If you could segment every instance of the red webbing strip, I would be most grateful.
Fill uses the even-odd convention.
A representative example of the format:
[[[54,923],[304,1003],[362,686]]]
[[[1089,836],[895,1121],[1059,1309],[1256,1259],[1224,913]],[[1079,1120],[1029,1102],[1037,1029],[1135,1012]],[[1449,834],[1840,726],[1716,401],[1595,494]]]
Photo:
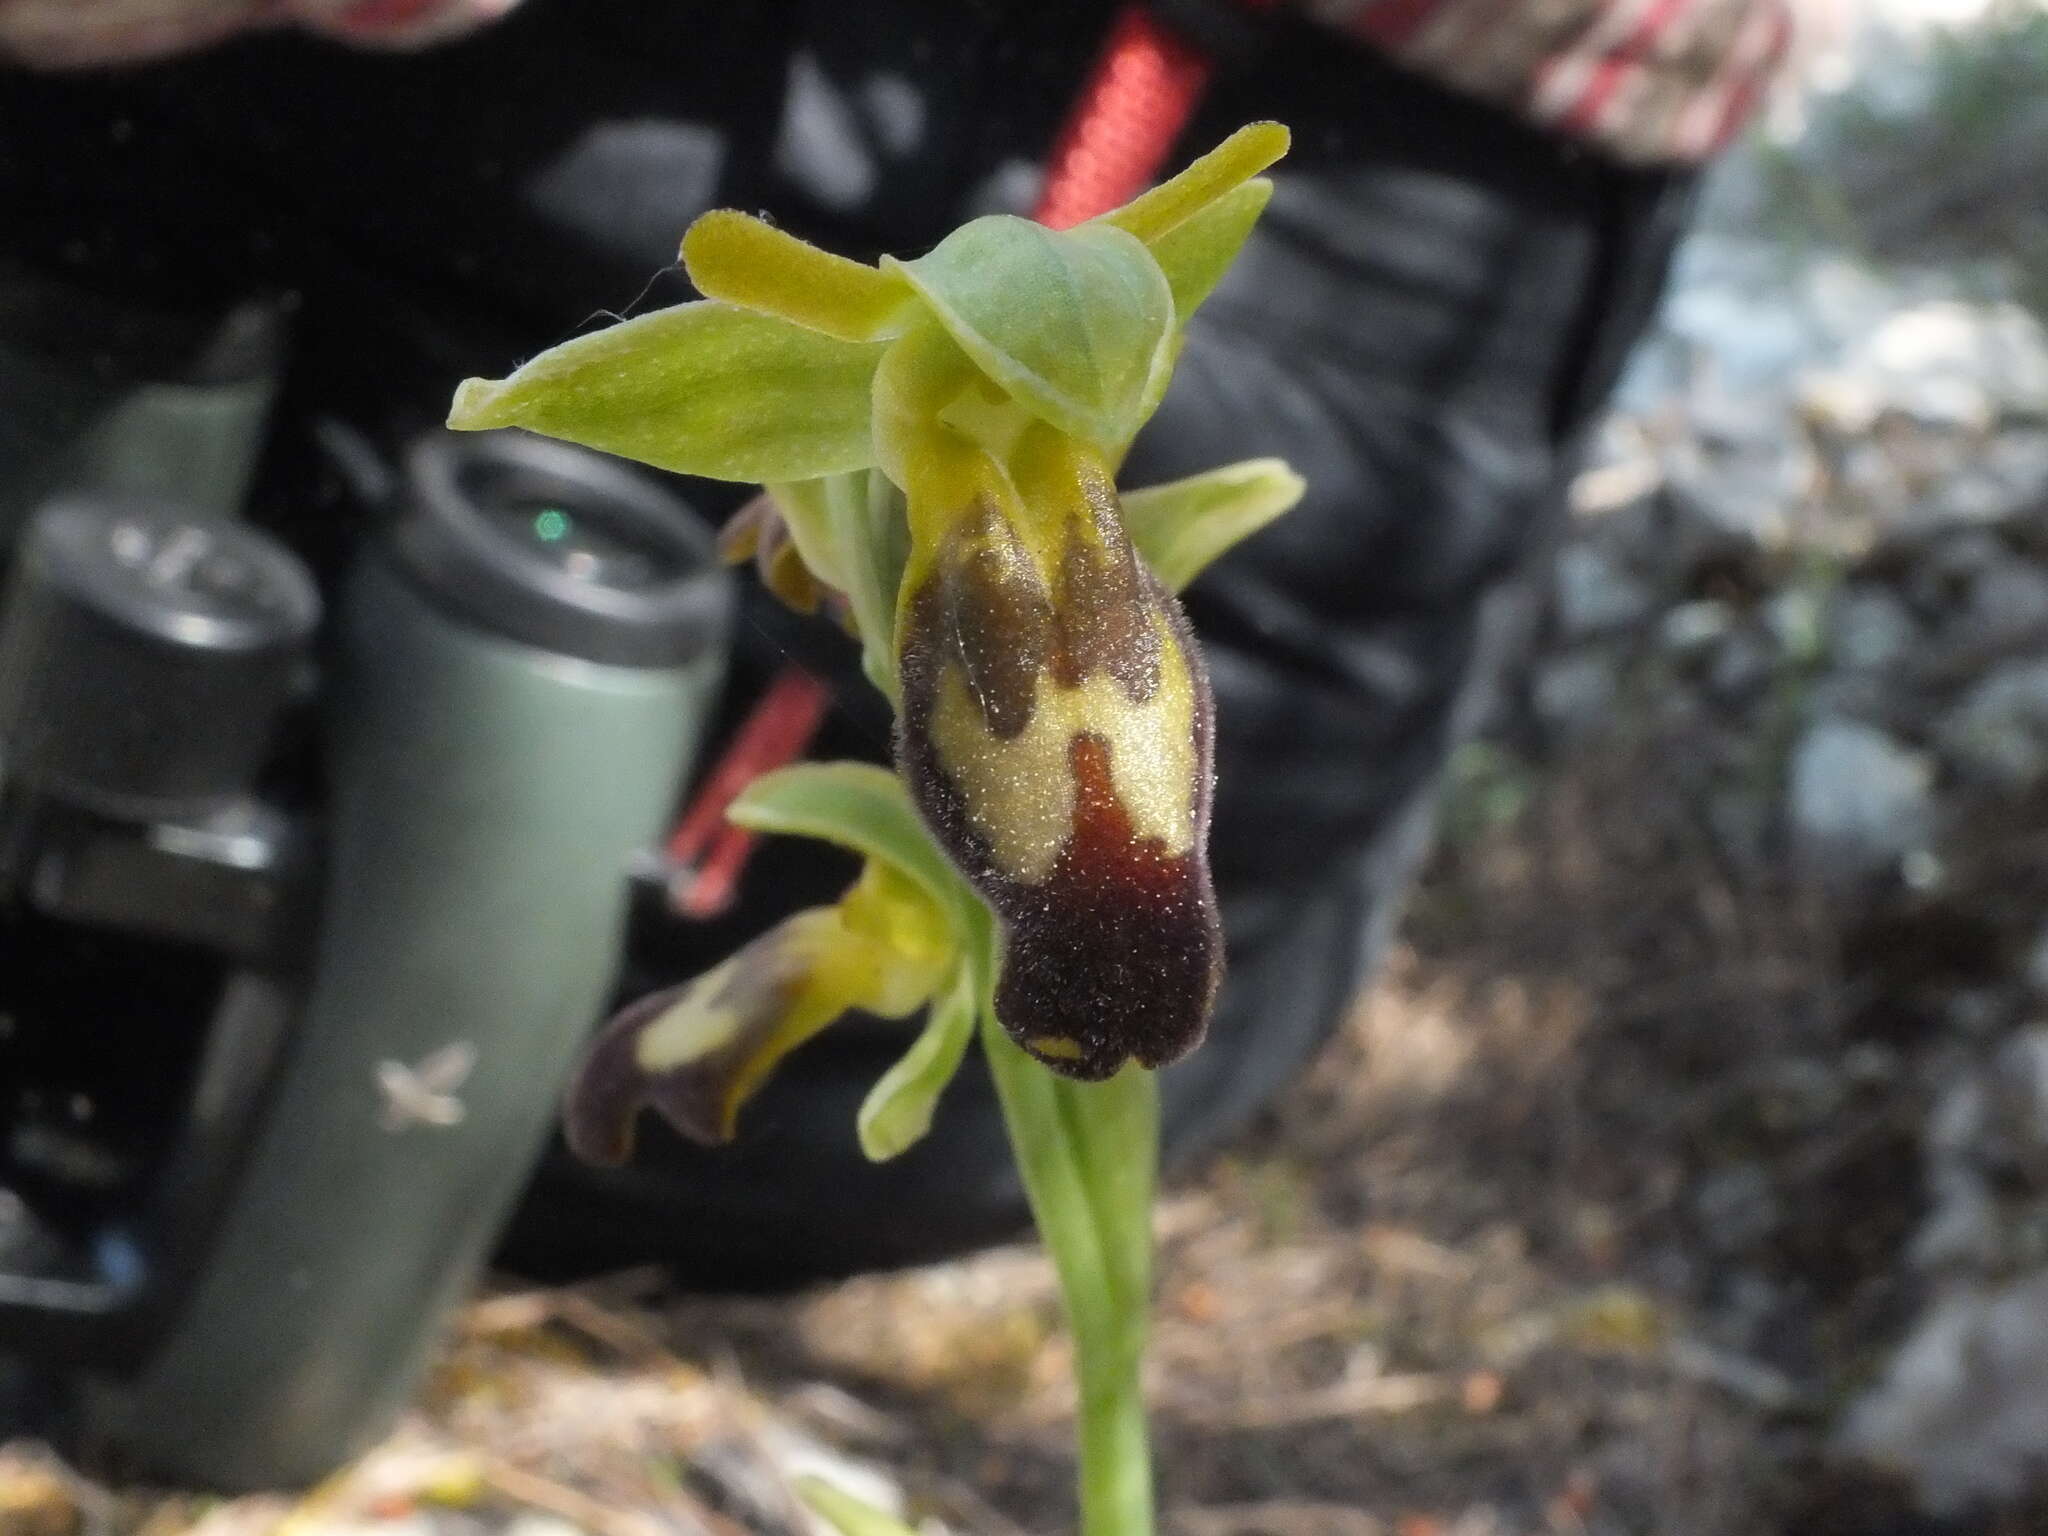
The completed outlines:
[[[1191,117],[1211,72],[1210,60],[1164,28],[1142,4],[1130,4],[1117,14],[1100,56],[1048,160],[1046,180],[1034,217],[1053,228],[1065,228],[1118,207],[1149,185]]]

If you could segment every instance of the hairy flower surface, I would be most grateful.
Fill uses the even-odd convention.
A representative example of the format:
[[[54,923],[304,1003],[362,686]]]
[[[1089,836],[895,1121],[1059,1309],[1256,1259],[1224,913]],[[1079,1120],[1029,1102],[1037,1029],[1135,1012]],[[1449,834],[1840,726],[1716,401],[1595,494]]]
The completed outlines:
[[[1220,279],[1271,194],[1257,173],[1286,150],[1286,130],[1259,123],[1124,208],[1064,232],[1003,215],[971,221],[920,258],[866,266],[830,255],[737,212],[708,213],[687,232],[682,254],[706,300],[646,315],[552,349],[502,381],[468,380],[456,398],[453,427],[527,427],[693,474],[762,482],[772,499],[743,513],[727,541],[797,607],[829,606],[861,638],[869,674],[898,704],[897,765],[919,818],[1000,923],[999,970],[982,998],[957,969],[886,954],[897,940],[874,926],[866,880],[837,907],[798,915],[699,981],[638,1006],[606,1033],[586,1082],[610,1123],[630,1080],[698,1133],[725,1135],[746,1083],[835,1010],[906,1011],[934,995],[993,1009],[1011,1039],[1057,1073],[1091,1080],[1175,1060],[1201,1041],[1221,972],[1221,942],[1205,850],[1211,791],[1211,700],[1198,649],[1170,589],[1293,502],[1301,482],[1265,460],[1119,499],[1114,470],[1164,393],[1187,319]],[[972,940],[956,907],[949,915],[956,944]]]
[[[1033,422],[1004,466],[974,447],[962,450],[965,484],[912,485],[911,522],[936,525],[929,547],[914,544],[899,626],[899,763],[921,811],[953,859],[1003,920],[1007,942],[995,1003],[998,1016],[1026,1051],[1069,1076],[1107,1077],[1131,1057],[1149,1068],[1177,1058],[1199,1042],[1221,973],[1221,936],[1204,852],[1211,779],[1211,710],[1206,676],[1181,610],[1139,559],[1125,528],[1109,468],[1097,451]],[[948,498],[935,513],[919,505],[924,493]]]

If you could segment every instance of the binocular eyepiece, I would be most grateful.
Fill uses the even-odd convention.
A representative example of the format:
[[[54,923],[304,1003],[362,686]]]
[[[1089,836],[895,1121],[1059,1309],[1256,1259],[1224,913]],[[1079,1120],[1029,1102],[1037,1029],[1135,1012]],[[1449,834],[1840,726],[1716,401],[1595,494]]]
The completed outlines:
[[[312,579],[291,552],[251,527],[199,521],[132,495],[60,497],[33,518],[17,556],[0,634],[0,774],[27,793],[117,816],[183,815],[226,804],[252,787],[270,752],[274,730],[318,621],[321,606]]]

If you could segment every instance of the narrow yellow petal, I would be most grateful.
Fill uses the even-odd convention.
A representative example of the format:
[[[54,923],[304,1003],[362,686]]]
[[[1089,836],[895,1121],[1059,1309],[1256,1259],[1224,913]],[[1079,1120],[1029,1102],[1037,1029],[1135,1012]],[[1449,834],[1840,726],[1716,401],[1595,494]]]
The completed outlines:
[[[690,279],[704,295],[747,309],[770,314],[841,340],[861,342],[881,340],[902,330],[915,295],[900,277],[822,250],[754,217],[732,210],[714,210],[698,218],[685,234],[681,253]]]
[[[1248,124],[1173,178],[1104,216],[1102,221],[1123,229],[1149,244],[1269,166],[1286,154],[1291,141],[1288,129],[1275,121]]]

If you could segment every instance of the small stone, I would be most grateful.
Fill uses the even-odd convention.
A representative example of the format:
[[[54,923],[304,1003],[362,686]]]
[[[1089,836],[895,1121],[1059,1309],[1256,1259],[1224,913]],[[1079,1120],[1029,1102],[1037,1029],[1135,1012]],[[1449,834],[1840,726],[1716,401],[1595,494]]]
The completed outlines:
[[[1743,703],[1765,687],[1775,674],[1778,660],[1777,650],[1765,637],[1750,629],[1737,629],[1729,635],[1716,651],[1707,676],[1707,691],[1725,703]]]
[[[1607,658],[1593,651],[1552,657],[1537,670],[1533,685],[1533,700],[1538,715],[1552,728],[1567,736],[1584,734],[1611,717],[1619,685],[1614,666]]]
[[[1656,492],[1664,485],[1664,468],[1656,447],[1640,425],[1619,411],[1607,414],[1597,428],[1583,468],[1573,480],[1568,497],[1575,518],[1598,521],[1603,537],[1612,537],[1626,512],[1633,527],[1625,533],[1640,533],[1652,517]]]
[[[1782,1218],[1781,1208],[1769,1172],[1755,1163],[1741,1163],[1707,1176],[1696,1189],[1691,1203],[1708,1247],[1725,1254],[1750,1248],[1768,1236]]]
[[[2010,556],[2005,544],[1992,532],[1978,527],[1949,533],[1934,543],[1926,563],[1927,569],[1943,581],[1952,584],[1969,583],[2008,562]]]
[[[1895,547],[1906,553],[1909,563],[1899,578],[1898,591],[1919,618],[1934,625],[1949,622],[1967,606],[1969,589],[1980,575],[2008,559],[2008,553],[1998,537],[1984,530],[1970,529],[1961,531],[1946,530],[1917,541],[1903,541]]]
[[[1938,853],[1929,848],[1917,848],[1908,852],[1901,862],[1900,873],[1902,881],[1911,890],[1926,896],[1938,890],[1948,878],[1948,866]]]
[[[1934,375],[1904,382],[1895,392],[1895,408],[1919,422],[1969,432],[1987,431],[1993,422],[1993,404],[1990,392],[1975,380],[1963,377]]]
[[[2048,1445],[2048,1272],[2001,1285],[1955,1285],[1939,1295],[1898,1350],[1880,1384],[1861,1399],[1846,1418],[1842,1448],[1911,1476],[1927,1512],[1938,1517],[1957,1515],[1970,1507],[2017,1496],[2038,1468],[2042,1445]]]
[[[1942,1015],[1950,1030],[1963,1038],[1980,1038],[1991,1036],[2007,1024],[2011,1010],[2009,997],[2001,987],[1958,987],[1948,993],[1942,1004]]]
[[[1986,1150],[1986,1160],[2017,1168],[2026,1175],[2035,1193],[2048,1193],[2048,1027],[2017,1030],[2000,1048],[1994,1060],[1989,1093],[1989,1126],[1994,1144]]]
[[[1561,632],[1571,641],[1629,627],[1643,619],[1653,606],[1649,592],[1598,549],[1584,543],[1567,546],[1558,557],[1555,574],[1557,611]]]
[[[2048,632],[2048,575],[2028,562],[2009,558],[1980,572],[1970,586],[1967,605],[1959,620],[1960,638],[1974,645],[1995,646]]]
[[[1920,626],[1904,603],[1891,592],[1878,586],[1851,590],[1835,603],[1828,617],[1829,651],[1836,664],[1849,671],[1874,672],[1886,670],[1912,651],[1921,638]]]
[[[2014,303],[1980,304],[1940,299],[1902,309],[1874,329],[1854,362],[1878,375],[1895,407],[1924,420],[1982,431],[2001,415],[2038,415],[2048,411],[2048,345],[2039,322]]]
[[[1966,461],[1932,488],[1919,509],[1921,517],[1935,523],[2000,523],[2034,514],[2048,504],[2048,432],[2030,428],[2004,431],[1985,443],[1972,446]]]
[[[1774,1063],[1765,1074],[1765,1098],[1762,1108],[1773,1125],[1780,1128],[1800,1128],[1819,1124],[1837,1111],[1845,1098],[1847,1086],[1842,1076],[1829,1064],[1810,1056],[1788,1056]]]
[[[1791,764],[1788,811],[1795,843],[1815,872],[1825,877],[1855,879],[1893,869],[1903,857],[1926,842],[1932,831],[1931,767],[1922,756],[1903,747],[1871,725],[1827,717],[1811,726],[1795,748]]]
[[[53,1462],[28,1453],[24,1448],[0,1448],[0,1531],[9,1536],[72,1536],[85,1522],[70,1481]]]
[[[527,1511],[519,1513],[504,1527],[503,1536],[587,1536],[583,1528],[559,1517]]]
[[[1728,443],[1693,442],[1674,445],[1668,464],[1672,505],[1685,531],[1707,543],[1753,550],[1777,550],[1789,543],[1791,526],[1786,510],[1801,505],[1816,485],[1820,468],[1809,446],[1785,436],[1775,441]]]
[[[1861,437],[1850,442],[1843,451],[1833,488],[1835,501],[1855,517],[1857,525],[1894,540],[1903,534],[1925,533],[1927,527],[1916,519],[1918,492],[1913,482],[1917,478],[1901,465],[1891,445],[1874,437]]]
[[[1763,616],[1765,625],[1782,653],[1793,662],[1803,664],[1813,661],[1822,653],[1825,611],[1821,596],[1811,588],[1794,586],[1777,592],[1764,605]]]
[[[1797,402],[1804,417],[1815,426],[1844,438],[1867,436],[1888,404],[1878,381],[1868,374],[1837,370],[1809,370],[1797,380]]]
[[[1709,599],[1699,599],[1680,604],[1666,614],[1659,628],[1659,640],[1667,652],[1680,659],[1691,659],[1706,653],[1733,628],[1734,616],[1727,604]]]
[[[1971,777],[2005,791],[2021,791],[2048,774],[2048,657],[2011,662],[1985,674],[1937,729],[1938,740],[1946,756]]]
[[[1462,1382],[1460,1390],[1460,1403],[1466,1413],[1477,1416],[1493,1413],[1501,1404],[1505,1395],[1505,1380],[1498,1372],[1490,1370],[1478,1370],[1467,1373]]]
[[[1769,1411],[1781,1411],[1796,1401],[1799,1392],[1793,1382],[1781,1372],[1759,1360],[1712,1347],[1697,1339],[1674,1339],[1668,1353],[1670,1364],[1682,1375],[1712,1384]]]
[[[1677,380],[1691,390],[1687,407],[1721,418],[1780,404],[1794,370],[1813,353],[1815,328],[1797,276],[1789,274],[1784,242],[1744,232],[1698,229],[1677,251],[1671,288],[1658,321],[1658,331],[1678,344],[1679,360],[1688,365]]]
[[[1896,687],[1888,673],[1831,670],[1813,675],[1803,687],[1801,698],[1805,719],[1832,717],[1855,719],[1883,719],[1895,709]]]
[[[1841,1070],[1845,1079],[1853,1084],[1879,1086],[1895,1081],[1900,1071],[1899,1053],[1893,1048],[1879,1042],[1863,1041],[1850,1046],[1842,1055]]]

